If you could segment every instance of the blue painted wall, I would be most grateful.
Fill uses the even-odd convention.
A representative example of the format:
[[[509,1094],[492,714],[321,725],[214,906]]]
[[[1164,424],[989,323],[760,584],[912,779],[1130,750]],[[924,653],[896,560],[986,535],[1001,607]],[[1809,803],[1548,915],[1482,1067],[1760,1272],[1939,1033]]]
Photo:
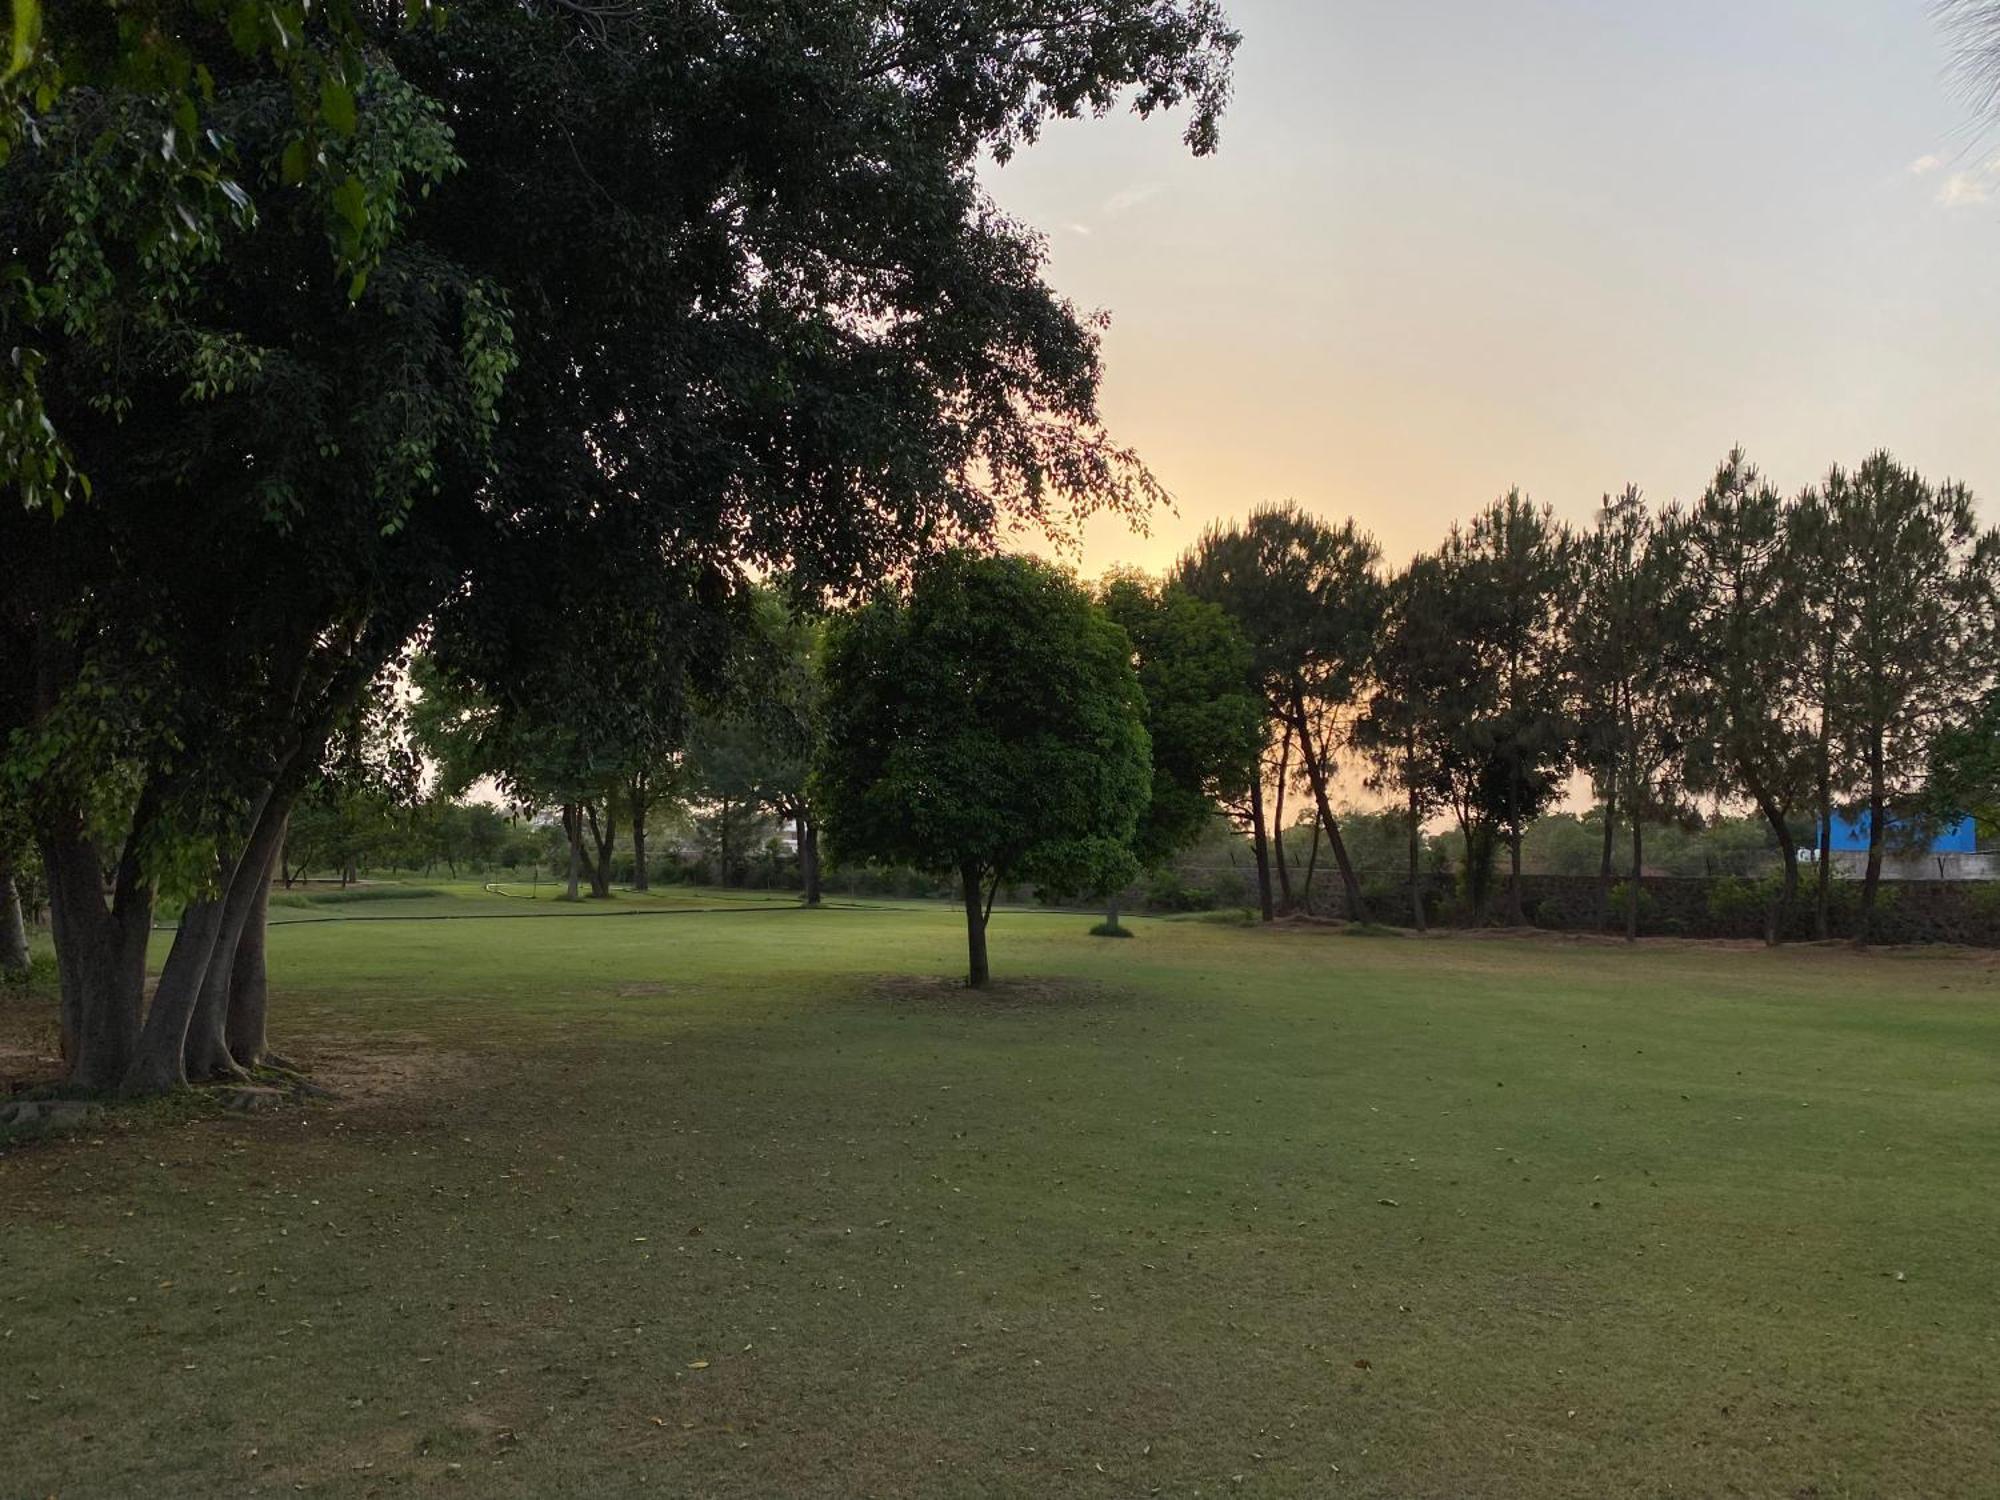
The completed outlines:
[[[1830,847],[1833,852],[1866,852],[1869,842],[1870,814],[1865,810],[1853,814],[1836,814],[1833,819]],[[1975,821],[1968,817],[1939,830],[1921,852],[1937,854],[1976,852]],[[1892,817],[1886,842],[1891,852],[1898,850],[1899,826]]]

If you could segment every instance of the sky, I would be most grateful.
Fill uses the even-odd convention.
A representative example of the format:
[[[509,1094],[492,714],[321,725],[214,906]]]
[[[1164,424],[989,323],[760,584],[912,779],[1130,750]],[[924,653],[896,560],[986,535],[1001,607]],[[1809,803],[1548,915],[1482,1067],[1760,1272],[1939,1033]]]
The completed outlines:
[[[1178,119],[1067,122],[986,180],[998,203],[1048,234],[1051,284],[1084,308],[1108,310],[1102,410],[1115,437],[1137,448],[1177,502],[1143,537],[1108,517],[1091,524],[1078,562],[1088,576],[1116,563],[1163,569],[1212,521],[1283,499],[1372,529],[1393,564],[1435,544],[1448,526],[1515,485],[1577,522],[1630,481],[1656,500],[1695,498],[1722,455],[1737,442],[1788,492],[1881,446],[1930,475],[1964,480],[2000,522],[2000,129],[1981,129],[1948,75],[1948,46],[1920,0],[1232,0],[1243,39],[1219,153],[1197,161],[1180,144]]]

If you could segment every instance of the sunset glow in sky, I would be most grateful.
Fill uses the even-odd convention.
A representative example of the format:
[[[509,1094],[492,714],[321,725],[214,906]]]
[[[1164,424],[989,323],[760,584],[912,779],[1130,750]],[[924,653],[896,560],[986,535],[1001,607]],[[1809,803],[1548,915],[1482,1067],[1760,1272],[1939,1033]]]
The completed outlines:
[[[1737,441],[1788,491],[1881,445],[1933,476],[1963,478],[2000,520],[2000,132],[1979,128],[1946,75],[1947,49],[1922,0],[1235,0],[1229,9],[1245,37],[1220,154],[1197,162],[1180,146],[1177,121],[1113,118],[1064,126],[987,180],[1001,204],[1049,233],[1053,283],[1082,306],[1110,310],[1103,408],[1116,436],[1137,447],[1179,502],[1145,539],[1108,520],[1091,528],[1081,566],[1091,575],[1116,561],[1161,569],[1211,520],[1283,498],[1367,525],[1397,563],[1514,483],[1576,521],[1629,481],[1657,500],[1694,497],[1721,455]]]

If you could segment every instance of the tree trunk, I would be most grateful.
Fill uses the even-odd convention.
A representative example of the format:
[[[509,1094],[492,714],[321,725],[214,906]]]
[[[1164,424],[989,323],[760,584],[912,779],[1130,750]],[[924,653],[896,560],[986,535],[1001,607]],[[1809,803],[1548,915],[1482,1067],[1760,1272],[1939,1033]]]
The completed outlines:
[[[1279,888],[1280,910],[1287,912],[1294,910],[1297,903],[1292,884],[1288,858],[1285,851],[1283,835],[1285,830],[1284,819],[1292,735],[1289,725],[1283,735],[1278,765],[1270,839]]]
[[[717,829],[719,867],[716,884],[726,889],[730,884],[731,851],[730,846],[730,820],[731,804],[726,796],[720,799]]]
[[[261,896],[267,895],[270,865],[282,843],[289,810],[266,792],[222,894],[219,924],[183,1045],[185,1074],[192,1082],[244,1077],[244,1069],[233,1055],[228,1040],[233,980],[241,938],[253,915],[263,912]]]
[[[1408,796],[1408,874],[1414,928],[1419,932],[1428,931],[1421,879],[1422,816],[1418,793],[1413,787]]]
[[[1866,947],[1872,939],[1873,920],[1882,871],[1886,817],[1886,783],[1882,731],[1872,732],[1869,748],[1869,835],[1866,867],[1854,942],[1856,947]]]
[[[585,804],[588,822],[595,850],[595,857],[589,874],[592,899],[605,900],[611,897],[611,865],[615,842],[615,813],[611,800],[607,795],[604,815],[601,822],[594,802]]]
[[[1814,932],[1816,940],[1826,941],[1830,934],[1831,824],[1832,811],[1830,787],[1822,783],[1817,810],[1818,826],[1815,893]]]
[[[1632,861],[1628,892],[1626,920],[1626,936],[1628,943],[1635,943],[1639,934],[1639,919],[1642,875],[1643,871],[1642,820],[1634,814],[1631,818],[1632,832]]]
[[[1510,863],[1509,915],[1510,926],[1519,927],[1527,926],[1524,908],[1522,862],[1522,831],[1517,822],[1510,830],[1509,839]]]
[[[1616,792],[1616,764],[1614,760],[1610,773],[1611,781],[1607,792],[1604,810],[1605,823],[1601,851],[1598,896],[1598,927],[1601,933],[1608,925],[1610,917],[1610,895],[1614,874],[1617,797]]]
[[[231,986],[237,945],[229,940],[232,898],[224,898],[219,916],[217,935],[197,993],[196,1001],[183,1042],[183,1072],[188,1082],[195,1083],[243,1078],[245,1074],[228,1049],[227,1022],[231,999]]]
[[[1301,753],[1315,798],[1316,807],[1343,883],[1348,921],[1361,921],[1364,915],[1359,882],[1329,803],[1323,764],[1309,732],[1302,697],[1294,688],[1293,709]]]
[[[188,1083],[185,1061],[186,1041],[223,920],[224,899],[217,897],[190,902],[183,911],[130,1064],[120,1084],[121,1094],[136,1095],[170,1092]]]
[[[39,838],[49,886],[49,908],[58,961],[62,1039],[70,1082],[85,1088],[107,1091],[118,1086],[130,1064],[140,1034],[144,1004],[145,959],[154,901],[154,887],[140,876],[135,852],[128,847],[118,866],[111,902],[106,904],[101,861],[96,847],[82,834],[81,816],[73,816]]]
[[[253,903],[238,940],[230,977],[226,1040],[230,1055],[244,1068],[256,1067],[268,1054],[267,1020],[268,996],[266,953],[270,883],[274,868],[281,862],[283,838],[281,831],[278,846],[264,872],[264,879],[256,885]]]
[[[1320,826],[1316,818],[1313,823],[1313,838],[1310,846],[1308,864],[1306,868],[1302,890],[1301,906],[1308,915],[1314,912],[1313,890],[1322,840]]]
[[[582,820],[580,808],[574,802],[563,806],[563,822],[568,844],[567,884],[564,899],[573,903],[579,899],[579,886],[582,863]]]
[[[1509,777],[1509,843],[1510,863],[1509,920],[1512,927],[1526,926],[1522,884],[1522,852],[1523,830],[1519,804],[1519,776],[1517,768]]]
[[[801,812],[796,820],[804,905],[814,907],[820,904],[821,892],[817,824]]]
[[[1832,689],[1834,650],[1833,629],[1830,625],[1828,637],[1824,643],[1820,675],[1821,713],[1816,745],[1817,797],[1817,858],[1814,922],[1815,940],[1826,941],[1830,935],[1831,823],[1833,808],[1833,778]]]
[[[1249,788],[1252,822],[1253,850],[1257,871],[1261,920],[1268,923],[1275,919],[1269,851],[1264,815],[1261,783]]]
[[[634,862],[633,889],[644,894],[650,891],[650,880],[647,851],[647,792],[643,777],[636,777],[631,787],[632,839]]]
[[[986,986],[990,979],[986,940],[987,914],[983,901],[981,870],[976,862],[967,861],[961,864],[962,888],[966,911],[968,947],[968,986],[976,989]]]
[[[1767,947],[1783,944],[1794,906],[1798,885],[1797,848],[1787,817],[1766,794],[1753,787],[1753,797],[1779,846],[1784,868],[1784,877],[1779,895],[1767,909],[1766,937]]]
[[[0,972],[22,975],[27,973],[31,963],[26,925],[11,857],[0,853]]]

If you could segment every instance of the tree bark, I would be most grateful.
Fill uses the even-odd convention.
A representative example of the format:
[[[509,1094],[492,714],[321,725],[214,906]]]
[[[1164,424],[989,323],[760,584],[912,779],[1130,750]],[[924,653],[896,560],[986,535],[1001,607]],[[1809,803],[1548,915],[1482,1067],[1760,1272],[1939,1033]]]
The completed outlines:
[[[1873,920],[1881,877],[1885,839],[1886,807],[1886,782],[1882,731],[1876,729],[1871,734],[1868,757],[1869,779],[1869,835],[1866,867],[1854,942],[1857,948],[1868,946],[1872,938]]]
[[[1516,767],[1509,777],[1509,819],[1508,836],[1510,859],[1509,920],[1512,927],[1526,926],[1522,884],[1522,852],[1523,830],[1519,804],[1519,775]]]
[[[194,1082],[245,1077],[245,1069],[233,1055],[228,1039],[233,983],[239,945],[252,916],[263,911],[260,894],[267,895],[270,865],[282,843],[289,810],[266,792],[222,894],[219,924],[183,1045],[185,1075]]]
[[[1777,841],[1783,862],[1784,876],[1779,896],[1767,909],[1766,937],[1767,947],[1783,944],[1796,897],[1798,885],[1797,850],[1788,819],[1765,792],[1752,786],[1753,798]]]
[[[1290,868],[1284,845],[1284,818],[1289,770],[1289,762],[1293,730],[1287,725],[1283,735],[1278,766],[1270,837],[1273,861],[1275,865],[1279,891],[1279,909],[1288,913],[1296,908],[1297,900],[1292,885]]]
[[[1643,843],[1642,820],[1635,815],[1631,817],[1632,833],[1632,859],[1626,917],[1626,941],[1635,944],[1639,933],[1639,918],[1643,868]]]
[[[1253,850],[1257,871],[1261,920],[1268,923],[1275,919],[1269,849],[1264,814],[1261,783],[1249,789],[1252,820]]]
[[[966,861],[961,864],[962,888],[966,911],[968,948],[968,986],[975,989],[985,987],[990,981],[986,942],[987,912],[983,903],[982,872],[977,862]]]
[[[252,907],[238,940],[230,978],[226,1039],[230,1054],[243,1068],[252,1068],[263,1062],[269,1050],[267,1033],[268,993],[266,947],[271,876],[282,860],[283,830],[262,878],[256,886]]]
[[[185,1044],[222,923],[224,900],[219,897],[196,900],[185,906],[129,1066],[120,1084],[120,1092],[129,1095],[164,1093],[186,1086]]]
[[[611,800],[607,795],[604,815],[601,822],[594,802],[585,804],[588,822],[595,850],[595,858],[590,868],[591,899],[605,900],[611,897],[611,863],[615,840],[615,813]]]
[[[24,976],[31,966],[27,929],[11,857],[0,853],[0,971]]]
[[[817,824],[802,812],[796,820],[804,904],[810,907],[818,906],[821,901],[821,887]]]
[[[1610,918],[1610,896],[1614,873],[1617,799],[1616,792],[1616,761],[1612,764],[1604,811],[1605,822],[1601,852],[1598,895],[1598,928],[1601,932],[1608,926]]]
[[[1294,724],[1318,812],[1343,883],[1348,921],[1361,921],[1364,915],[1359,882],[1329,803],[1323,764],[1309,732],[1302,696],[1296,687],[1293,691]]]
[[[107,906],[99,850],[83,835],[80,815],[72,815],[39,837],[49,887],[51,924],[57,952],[63,1048],[71,1082],[88,1089],[111,1090],[121,1083],[139,1040],[144,1006],[145,961],[154,900],[153,886],[140,875],[136,854],[129,845],[118,863],[111,900]],[[139,818],[146,817],[146,798],[142,797]]]
[[[1408,872],[1414,929],[1421,933],[1428,930],[1421,880],[1422,816],[1419,795],[1413,786],[1408,794]]]
[[[1308,863],[1305,871],[1300,906],[1309,915],[1314,912],[1313,892],[1322,838],[1320,826],[1316,818],[1313,823],[1313,838],[1310,846]]]
[[[580,808],[574,803],[566,803],[563,808],[563,823],[568,845],[567,883],[564,899],[573,902],[579,900],[579,885],[582,862],[582,821]]]
[[[1820,681],[1820,719],[1816,747],[1817,794],[1816,809],[1818,820],[1816,839],[1818,853],[1815,889],[1814,932],[1816,940],[1825,941],[1830,937],[1831,823],[1833,809],[1833,734],[1832,729],[1833,665],[1835,658],[1835,627],[1829,624],[1827,636],[1821,644]]]
[[[642,893],[650,892],[650,879],[647,850],[647,806],[648,796],[644,775],[634,777],[631,790],[632,836],[634,860],[633,890]]]

